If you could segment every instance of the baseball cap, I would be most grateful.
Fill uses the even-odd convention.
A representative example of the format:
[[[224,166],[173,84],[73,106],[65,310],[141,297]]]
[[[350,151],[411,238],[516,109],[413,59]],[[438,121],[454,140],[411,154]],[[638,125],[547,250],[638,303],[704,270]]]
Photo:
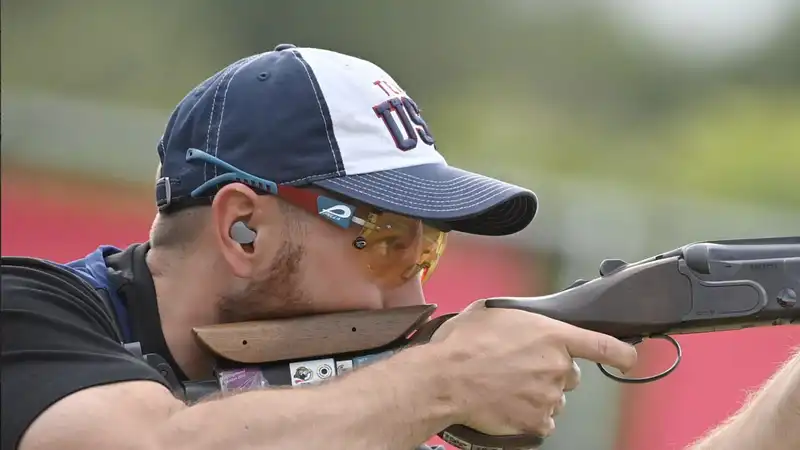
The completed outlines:
[[[524,229],[534,219],[538,204],[536,195],[528,189],[448,165],[437,149],[437,142],[418,105],[389,74],[372,62],[330,50],[281,44],[271,51],[249,56],[232,63],[198,85],[179,102],[170,117],[158,146],[162,168],[155,188],[158,209],[167,212],[198,202],[191,192],[222,174],[220,166],[186,158],[190,150],[200,150],[235,168],[278,185],[315,186],[383,210],[436,223],[448,229],[476,235],[509,235]]]

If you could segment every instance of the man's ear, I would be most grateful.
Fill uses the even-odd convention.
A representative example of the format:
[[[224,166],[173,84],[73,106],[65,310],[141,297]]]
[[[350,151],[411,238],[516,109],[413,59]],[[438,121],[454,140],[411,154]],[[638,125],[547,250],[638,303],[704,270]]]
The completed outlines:
[[[258,228],[256,224],[264,213],[259,211],[259,195],[248,187],[240,183],[234,183],[223,186],[215,196],[211,206],[213,230],[219,249],[234,275],[241,278],[251,278],[257,264],[255,253],[257,242]]]

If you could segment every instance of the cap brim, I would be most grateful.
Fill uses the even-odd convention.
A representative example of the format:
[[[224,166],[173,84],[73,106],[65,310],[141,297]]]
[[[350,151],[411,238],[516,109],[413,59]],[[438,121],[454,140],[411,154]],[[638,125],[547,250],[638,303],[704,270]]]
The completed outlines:
[[[452,230],[478,235],[498,236],[514,234],[527,227],[535,217],[538,205],[537,197],[532,191],[485,176],[442,164],[429,164],[328,179],[313,182],[317,186],[391,212],[445,224]]]

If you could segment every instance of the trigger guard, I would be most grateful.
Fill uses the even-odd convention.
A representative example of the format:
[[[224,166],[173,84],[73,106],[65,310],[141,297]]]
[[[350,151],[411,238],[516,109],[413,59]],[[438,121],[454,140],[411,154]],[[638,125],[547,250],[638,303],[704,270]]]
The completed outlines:
[[[648,338],[653,339],[661,339],[670,342],[676,350],[676,357],[671,367],[660,373],[654,376],[637,378],[620,377],[609,372],[602,364],[598,363],[596,364],[601,372],[606,376],[620,383],[639,384],[653,382],[665,377],[674,371],[680,363],[682,358],[682,349],[679,343],[672,337],[668,335],[655,335]],[[638,338],[629,342],[630,343],[635,346],[643,342],[643,338]]]

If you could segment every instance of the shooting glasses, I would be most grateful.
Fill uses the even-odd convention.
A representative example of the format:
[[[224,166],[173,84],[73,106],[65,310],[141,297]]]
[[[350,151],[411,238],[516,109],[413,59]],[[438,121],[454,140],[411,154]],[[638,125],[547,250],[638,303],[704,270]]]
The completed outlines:
[[[232,182],[243,183],[258,193],[274,195],[296,206],[345,229],[361,227],[352,245],[358,252],[371,276],[386,287],[395,287],[419,275],[423,284],[431,276],[446,246],[447,233],[432,225],[411,217],[391,213],[333,193],[312,188],[301,188],[285,185],[279,186],[273,182],[250,174],[200,150],[188,149],[186,157],[187,162],[197,161],[210,164],[228,171],[205,182],[190,194],[196,198],[206,196],[210,190]]]

